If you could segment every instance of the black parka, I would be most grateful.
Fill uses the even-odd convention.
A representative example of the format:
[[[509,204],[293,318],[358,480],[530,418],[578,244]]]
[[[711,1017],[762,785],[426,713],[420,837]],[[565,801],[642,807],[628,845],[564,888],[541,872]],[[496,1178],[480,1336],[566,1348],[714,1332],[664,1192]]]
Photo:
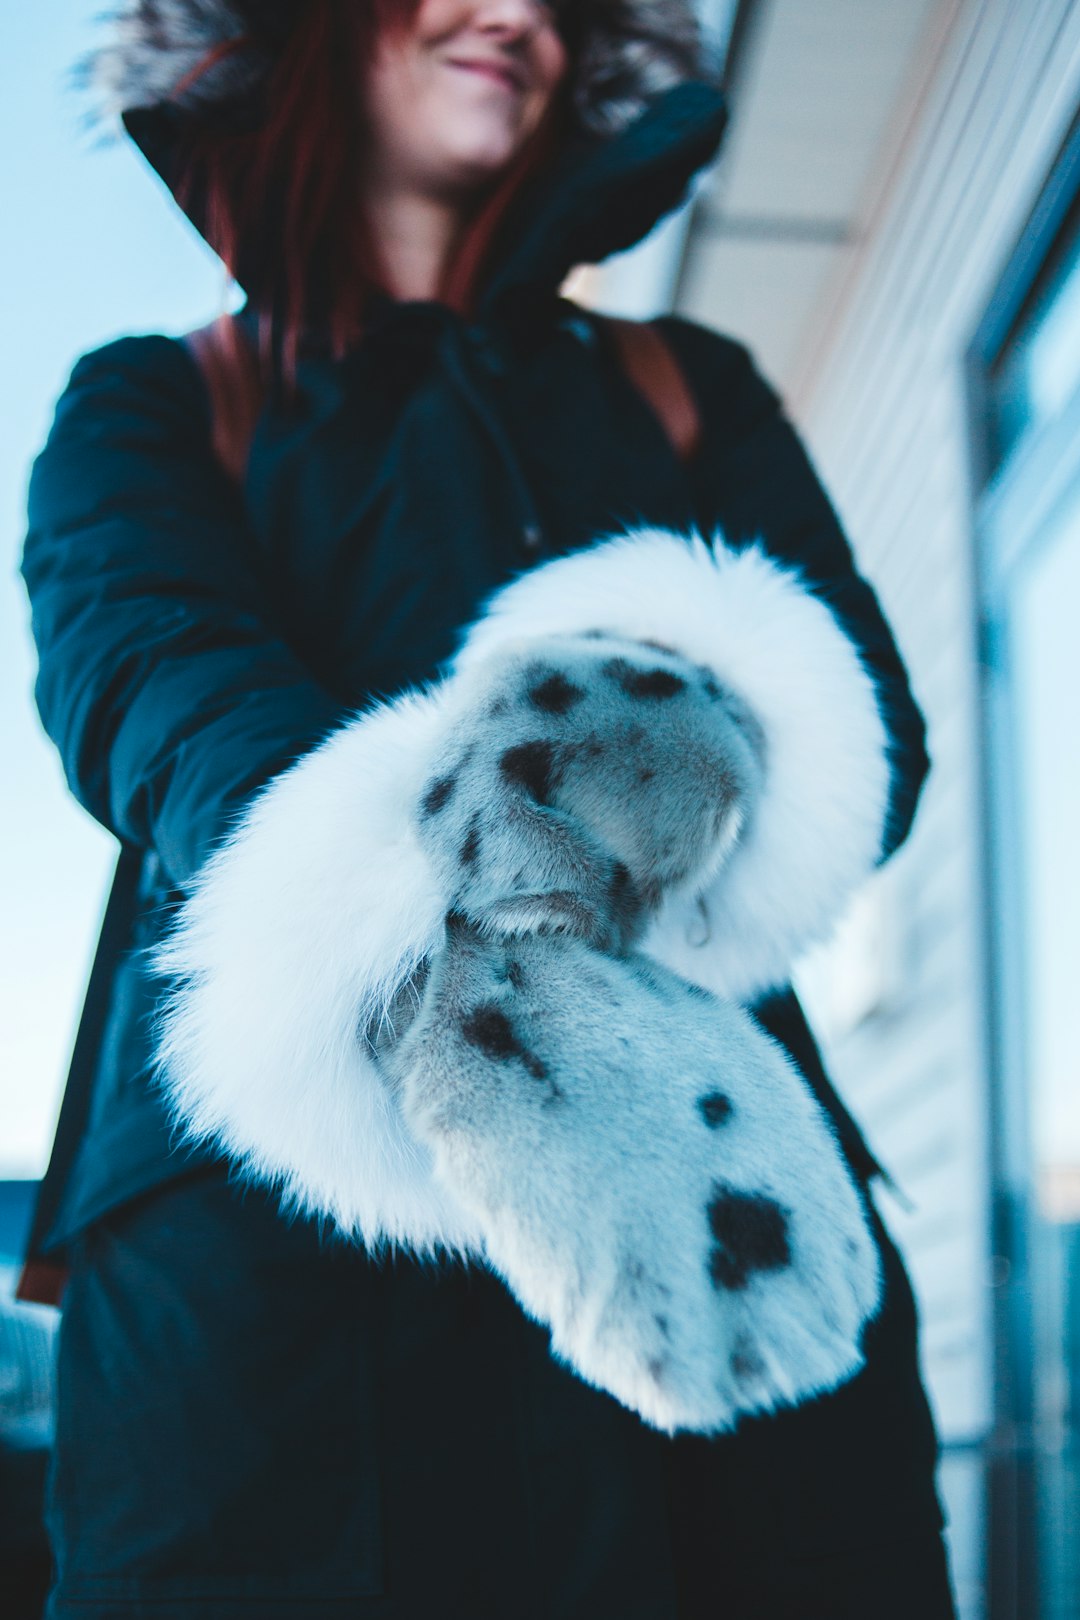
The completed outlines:
[[[891,634],[780,403],[742,346],[674,316],[660,323],[700,407],[704,438],[687,467],[621,366],[605,330],[557,292],[569,267],[632,243],[672,204],[719,139],[724,112],[717,92],[694,82],[667,92],[621,135],[579,151],[531,194],[470,320],[434,303],[381,303],[362,342],[340,362],[310,351],[300,364],[298,401],[268,403],[257,425],[242,491],[213,460],[205,385],[185,345],[160,336],[123,338],[78,361],[31,479],[24,570],[40,657],[38,705],[78,800],[137,857],[137,913],[118,960],[99,973],[95,1008],[106,1007],[102,1037],[79,1056],[94,1069],[90,1115],[73,1168],[50,1185],[37,1240],[52,1247],[104,1209],[181,1171],[198,1156],[173,1142],[151,1082],[150,1022],[155,992],[142,960],[176,900],[252,791],[318,741],[353,707],[434,675],[491,589],[528,565],[638,522],[722,534],[734,546],[760,538],[776,558],[797,565],[826,599],[872,671],[891,742],[892,790],[885,858],[907,833],[926,768],[924,728]],[[793,996],[774,996],[760,1012],[820,1089],[828,1089]],[[857,1170],[867,1175],[874,1164],[832,1096],[827,1096]],[[142,141],[164,167],[159,129]]]
[[[622,368],[606,330],[558,292],[568,269],[632,245],[673,205],[717,145],[725,113],[715,89],[688,82],[662,94],[615,135],[576,143],[520,201],[471,317],[432,303],[380,303],[361,342],[341,361],[310,347],[301,359],[296,400],[267,399],[239,490],[213,458],[206,386],[185,344],[155,334],[116,341],[78,361],[32,476],[24,567],[40,660],[37,700],[75,796],[123,845],[121,874],[76,1056],[71,1103],[39,1211],[35,1248],[55,1252],[142,1192],[185,1177],[194,1185],[208,1154],[175,1141],[152,1081],[152,1023],[158,990],[144,959],[207,857],[253,792],[319,741],[356,707],[434,675],[492,589],[535,563],[636,523],[722,534],[735,547],[758,539],[820,592],[871,671],[890,742],[891,802],[882,860],[906,837],[927,767],[923,724],[892,636],[778,399],[741,345],[673,316],[661,325],[701,411],[702,444],[687,466]],[[697,1438],[670,1443],[562,1372],[554,1383],[542,1336],[491,1278],[441,1287],[411,1266],[343,1284],[389,1356],[382,1398],[398,1414],[393,1445],[385,1454],[386,1557],[402,1571],[395,1615],[666,1615],[674,1552],[686,1589],[714,1590],[715,1569],[685,1572],[724,1529],[817,1552],[827,1525],[843,1521],[856,1547],[888,1516],[903,1533],[935,1534],[931,1428],[918,1381],[910,1290],[881,1230],[890,1306],[867,1372],[826,1406],[755,1425],[718,1447]],[[783,990],[755,1008],[829,1108],[855,1173],[865,1184],[877,1166],[829,1085],[794,994]],[[470,1406],[485,1391],[517,1412],[515,1433],[466,1455]],[[536,1585],[492,1611],[453,1583],[483,1565],[485,1589],[513,1592],[528,1540]],[[419,1529],[442,1563],[423,1571],[398,1545],[404,1501],[433,1503]],[[155,166],[170,179],[169,122],[133,114],[128,125]],[[903,1460],[881,1470],[895,1492],[895,1512],[867,1471],[883,1445]],[[568,1563],[563,1551],[583,1518],[595,1528]],[[496,1457],[526,1483],[489,1477]],[[670,1509],[676,1542],[652,1532]],[[773,1480],[792,1474],[785,1507]],[[755,1479],[742,1512],[740,1480]],[[462,1549],[470,1526],[482,1551]]]

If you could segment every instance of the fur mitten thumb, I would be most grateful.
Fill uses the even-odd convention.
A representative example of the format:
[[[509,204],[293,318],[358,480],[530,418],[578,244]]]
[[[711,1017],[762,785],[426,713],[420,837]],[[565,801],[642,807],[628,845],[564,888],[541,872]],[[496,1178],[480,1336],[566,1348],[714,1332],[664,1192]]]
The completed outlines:
[[[489,940],[455,921],[425,980],[420,1012],[384,1062],[409,1129],[431,1152],[434,1179],[477,1221],[485,1256],[532,1315],[551,1328],[553,1347],[578,1373],[662,1429],[710,1432],[731,1428],[739,1416],[802,1401],[845,1380],[861,1366],[860,1330],[879,1302],[879,1265],[860,1199],[825,1116],[784,1053],[743,1013],[637,954],[615,959],[576,941],[535,934],[505,941]]]

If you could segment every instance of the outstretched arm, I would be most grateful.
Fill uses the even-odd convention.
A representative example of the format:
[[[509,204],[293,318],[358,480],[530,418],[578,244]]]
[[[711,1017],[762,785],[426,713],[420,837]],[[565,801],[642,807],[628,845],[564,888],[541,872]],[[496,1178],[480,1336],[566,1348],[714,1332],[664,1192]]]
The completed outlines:
[[[243,526],[239,498],[209,453],[206,399],[198,372],[182,346],[164,337],[122,339],[80,359],[59,402],[50,436],[33,469],[23,566],[40,660],[36,697],[46,729],[57,745],[71,789],[88,811],[125,842],[156,849],[174,885],[185,888],[228,826],[231,816],[256,788],[314,745],[342,716],[342,703],[317,683],[283,636]]]

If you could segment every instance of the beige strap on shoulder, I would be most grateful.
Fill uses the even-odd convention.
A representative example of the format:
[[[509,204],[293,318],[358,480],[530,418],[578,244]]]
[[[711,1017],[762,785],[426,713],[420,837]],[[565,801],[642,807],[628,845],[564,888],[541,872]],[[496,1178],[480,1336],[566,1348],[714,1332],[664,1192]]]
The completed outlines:
[[[610,333],[626,375],[655,413],[680,460],[690,462],[701,441],[701,422],[698,407],[682,370],[667,341],[653,324],[602,315],[600,322]]]

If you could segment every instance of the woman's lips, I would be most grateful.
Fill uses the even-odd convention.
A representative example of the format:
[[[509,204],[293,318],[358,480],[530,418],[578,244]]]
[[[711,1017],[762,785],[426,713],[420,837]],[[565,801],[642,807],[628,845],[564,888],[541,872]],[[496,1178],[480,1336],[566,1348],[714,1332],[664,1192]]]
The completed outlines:
[[[492,61],[480,60],[448,59],[451,66],[477,74],[518,93],[522,92],[526,87],[523,75],[513,66]]]

